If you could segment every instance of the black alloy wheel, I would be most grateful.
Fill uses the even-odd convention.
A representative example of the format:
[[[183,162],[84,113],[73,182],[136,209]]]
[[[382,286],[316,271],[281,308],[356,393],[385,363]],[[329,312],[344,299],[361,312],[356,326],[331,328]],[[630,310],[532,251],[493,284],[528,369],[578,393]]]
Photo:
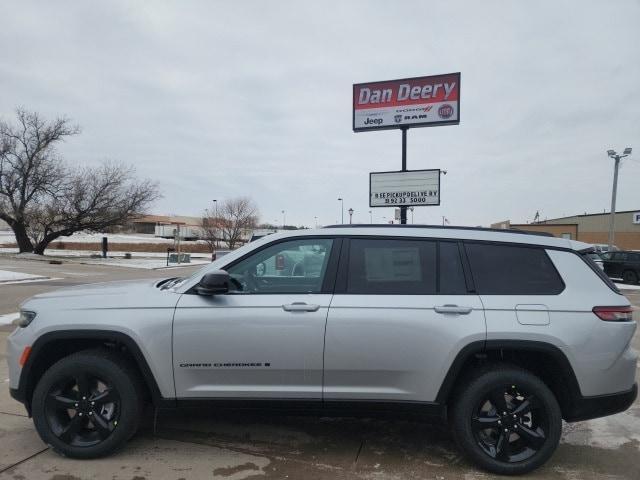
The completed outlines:
[[[121,400],[116,388],[105,380],[85,373],[79,374],[62,379],[50,388],[45,403],[45,415],[52,433],[64,443],[72,446],[85,447],[96,445],[110,436],[118,424],[118,420],[121,408]]]
[[[107,455],[121,447],[136,433],[143,411],[145,394],[142,379],[135,365],[120,351],[101,348],[77,352],[61,359],[46,370],[35,386],[32,398],[32,414],[35,427],[43,441],[59,454],[75,458],[95,458]]]
[[[534,395],[523,390],[516,385],[511,385],[508,389],[498,388],[493,390],[482,400],[478,403],[472,419],[472,428],[475,439],[482,450],[492,458],[503,462],[514,463],[529,459],[537,453],[544,444],[549,430],[549,418],[543,407]]]
[[[490,472],[505,475],[517,475],[529,472],[544,464],[552,455],[558,446],[562,429],[562,416],[560,407],[553,393],[543,381],[532,373],[517,366],[497,363],[487,365],[478,370],[470,371],[453,394],[450,417],[453,434],[458,445],[468,458],[480,467]]]

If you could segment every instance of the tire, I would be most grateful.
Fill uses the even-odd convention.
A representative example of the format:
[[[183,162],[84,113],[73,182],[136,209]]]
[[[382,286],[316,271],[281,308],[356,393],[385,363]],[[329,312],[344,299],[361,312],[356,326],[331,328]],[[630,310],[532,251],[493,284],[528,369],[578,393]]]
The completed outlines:
[[[43,441],[59,454],[73,458],[84,459],[106,456],[124,445],[137,431],[143,407],[139,376],[135,368],[114,352],[107,350],[87,350],[73,354],[58,361],[45,372],[37,384],[32,397],[32,414],[35,427]]]
[[[462,451],[476,465],[492,473],[508,475],[516,475],[530,472],[543,464],[552,456],[560,440],[562,425],[561,410],[555,397],[548,387],[537,377],[525,370],[509,366],[497,366],[483,371],[456,391],[451,420],[455,440]]]
[[[634,284],[638,283],[638,277],[634,271],[630,270],[625,270],[623,273],[623,282],[629,284]]]

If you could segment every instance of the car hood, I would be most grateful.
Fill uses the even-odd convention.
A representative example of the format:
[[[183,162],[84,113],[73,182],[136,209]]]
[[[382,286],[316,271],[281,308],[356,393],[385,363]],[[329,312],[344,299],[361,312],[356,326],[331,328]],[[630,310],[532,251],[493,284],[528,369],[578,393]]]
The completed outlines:
[[[98,283],[67,287],[35,295],[22,304],[20,308],[29,309],[52,308],[60,309],[93,308],[133,308],[165,306],[168,294],[172,297],[170,302],[177,301],[177,295],[169,290],[162,290],[156,286],[161,280],[157,279],[138,280]]]

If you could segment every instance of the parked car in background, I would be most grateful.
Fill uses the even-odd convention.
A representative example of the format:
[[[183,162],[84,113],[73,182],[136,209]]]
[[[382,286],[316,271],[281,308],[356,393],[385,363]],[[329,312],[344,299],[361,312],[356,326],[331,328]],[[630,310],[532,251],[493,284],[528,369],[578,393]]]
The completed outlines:
[[[606,253],[616,251],[620,251],[620,250],[617,246],[613,245],[612,245],[611,249],[610,249],[608,244],[592,244],[596,252],[601,253]]]
[[[599,268],[604,270],[604,262],[605,256],[602,254],[595,252],[591,253],[589,253],[588,256]]]
[[[638,283],[640,276],[640,252],[628,251],[619,251],[615,252],[611,252],[604,261],[604,272],[611,278],[622,278],[624,282],[633,284]]]

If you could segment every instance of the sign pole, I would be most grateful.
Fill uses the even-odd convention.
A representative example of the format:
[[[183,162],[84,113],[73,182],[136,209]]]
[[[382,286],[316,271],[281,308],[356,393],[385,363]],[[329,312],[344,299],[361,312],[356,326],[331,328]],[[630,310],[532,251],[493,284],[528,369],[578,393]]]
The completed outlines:
[[[408,127],[401,127],[402,137],[402,166],[401,171],[407,171],[406,153],[407,147],[407,133]],[[400,224],[407,224],[407,206],[400,206]]]

